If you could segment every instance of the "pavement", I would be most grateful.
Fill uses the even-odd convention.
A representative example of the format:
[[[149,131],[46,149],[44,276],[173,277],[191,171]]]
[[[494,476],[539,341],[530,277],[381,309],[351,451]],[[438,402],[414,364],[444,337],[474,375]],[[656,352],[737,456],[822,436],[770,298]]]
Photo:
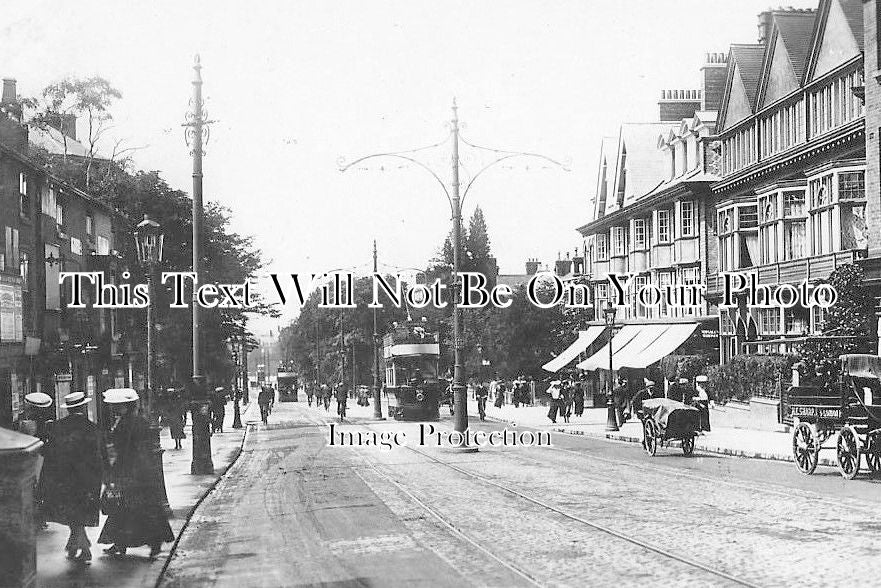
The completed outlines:
[[[624,442],[641,443],[643,436],[641,422],[635,419],[628,421],[615,432],[606,431],[607,408],[585,408],[582,417],[571,416],[568,424],[562,422],[562,417],[558,417],[556,425],[548,419],[548,406],[522,406],[515,408],[511,403],[498,408],[488,402],[486,412],[487,418],[510,424],[516,424],[568,434],[592,437]],[[704,433],[696,439],[695,449],[704,452],[739,457],[793,462],[791,433],[718,426],[713,423],[711,414],[711,431]],[[836,466],[834,451],[821,451],[818,464]],[[476,402],[469,400],[469,417],[478,415]],[[834,436],[827,441],[826,446],[834,446],[835,440]],[[679,447],[678,442],[673,442],[671,447]]]
[[[56,587],[73,588],[100,587],[124,588],[131,586],[154,586],[166,564],[172,545],[165,544],[159,558],[152,562],[148,557],[149,547],[131,548],[127,557],[106,557],[101,550],[106,546],[95,543],[106,518],[102,513],[99,527],[86,529],[92,544],[93,561],[88,565],[73,564],[65,558],[64,546],[68,537],[68,527],[49,522],[48,529],[37,531],[37,584],[42,588]],[[213,434],[211,440],[214,475],[190,475],[192,433],[188,425],[182,450],[175,450],[168,428],[163,428],[161,438],[167,497],[173,513],[170,523],[176,538],[182,532],[195,508],[213,488],[239,455],[250,423],[259,421],[259,411],[255,401],[243,409],[242,420],[246,427],[236,430],[232,428],[233,412],[231,403],[227,405],[223,433]]]

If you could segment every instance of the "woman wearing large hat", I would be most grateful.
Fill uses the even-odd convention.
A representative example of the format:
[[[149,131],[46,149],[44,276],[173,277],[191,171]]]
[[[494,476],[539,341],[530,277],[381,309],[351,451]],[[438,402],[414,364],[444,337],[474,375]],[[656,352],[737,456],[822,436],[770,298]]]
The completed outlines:
[[[86,408],[91,399],[81,392],[75,392],[65,396],[63,406],[69,415],[51,424],[49,429],[45,450],[42,483],[44,515],[47,521],[67,525],[71,531],[66,547],[67,557],[82,562],[91,561],[90,542],[84,527],[99,526],[99,502],[102,479],[103,455],[100,427],[88,419]]]
[[[171,542],[174,538],[162,502],[161,492],[151,465],[151,450],[148,422],[136,412],[137,392],[132,389],[111,389],[104,392],[104,402],[109,405],[116,418],[110,432],[110,440],[114,450],[106,484],[113,484],[121,496],[117,509],[110,513],[98,539],[99,543],[113,545],[103,551],[111,555],[124,555],[129,547],[150,546],[150,557],[154,560],[159,553],[163,542]]]

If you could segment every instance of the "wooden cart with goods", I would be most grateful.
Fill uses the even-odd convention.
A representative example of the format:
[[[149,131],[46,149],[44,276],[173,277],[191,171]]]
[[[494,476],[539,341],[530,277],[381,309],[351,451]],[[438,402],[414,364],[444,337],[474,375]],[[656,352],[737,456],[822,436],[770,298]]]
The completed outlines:
[[[793,421],[792,447],[795,464],[802,473],[808,475],[814,472],[818,463],[820,450],[835,449],[837,466],[842,476],[852,480],[860,471],[864,456],[867,469],[871,474],[881,470],[881,404],[874,404],[881,401],[881,357],[864,354],[847,354],[840,357],[839,374],[837,383],[824,386],[796,386],[789,389],[787,395]]]

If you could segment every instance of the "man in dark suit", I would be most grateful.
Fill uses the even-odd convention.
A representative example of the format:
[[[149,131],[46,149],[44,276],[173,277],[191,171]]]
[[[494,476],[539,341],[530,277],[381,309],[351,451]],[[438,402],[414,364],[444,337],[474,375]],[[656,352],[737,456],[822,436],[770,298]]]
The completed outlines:
[[[43,469],[43,497],[46,520],[66,525],[70,528],[70,537],[66,545],[67,557],[82,562],[91,561],[90,542],[84,527],[93,527],[99,525],[99,505],[104,461],[104,445],[99,427],[87,418],[86,408],[91,399],[79,391],[65,396],[63,406],[68,412],[67,416],[53,423],[50,427],[44,454],[45,458]]]

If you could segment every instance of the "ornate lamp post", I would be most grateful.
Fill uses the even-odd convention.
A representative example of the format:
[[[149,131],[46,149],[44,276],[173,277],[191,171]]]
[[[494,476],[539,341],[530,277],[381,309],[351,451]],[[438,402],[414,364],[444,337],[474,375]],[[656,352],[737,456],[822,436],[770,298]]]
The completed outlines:
[[[619,431],[613,399],[613,356],[612,345],[616,314],[616,310],[610,299],[603,311],[606,324],[609,329],[609,373],[607,385],[607,418],[606,431]]]
[[[373,307],[373,383],[374,419],[382,420],[380,373],[380,345],[381,339],[378,333],[377,309]],[[373,241],[373,269],[375,275],[378,270],[376,240]]]
[[[187,120],[184,124],[186,142],[190,145],[193,163],[192,226],[192,237],[193,271],[199,280],[202,263],[200,241],[203,209],[202,200],[202,169],[203,141],[207,142],[210,122],[206,118],[202,96],[202,84],[200,58],[196,55],[194,61],[193,96],[191,100],[191,111],[187,113]],[[210,474],[214,472],[211,447],[211,434],[209,428],[209,407],[204,376],[201,365],[201,331],[200,308],[195,299],[194,289],[192,305],[192,370],[191,403],[193,446],[191,474]]]
[[[146,355],[147,387],[144,406],[150,429],[152,463],[154,480],[160,490],[166,512],[171,512],[166,493],[160,436],[161,430],[156,417],[155,394],[155,318],[153,314],[153,277],[159,264],[162,260],[164,238],[159,223],[151,219],[145,214],[143,220],[138,224],[135,234],[136,247],[139,260],[145,270],[150,301],[147,307],[147,351]]]
[[[243,425],[241,421],[240,401],[242,397],[242,393],[239,384],[239,359],[238,344],[235,337],[229,337],[227,344],[233,358],[234,374],[233,383],[234,419],[232,425],[233,429],[241,429]]]

